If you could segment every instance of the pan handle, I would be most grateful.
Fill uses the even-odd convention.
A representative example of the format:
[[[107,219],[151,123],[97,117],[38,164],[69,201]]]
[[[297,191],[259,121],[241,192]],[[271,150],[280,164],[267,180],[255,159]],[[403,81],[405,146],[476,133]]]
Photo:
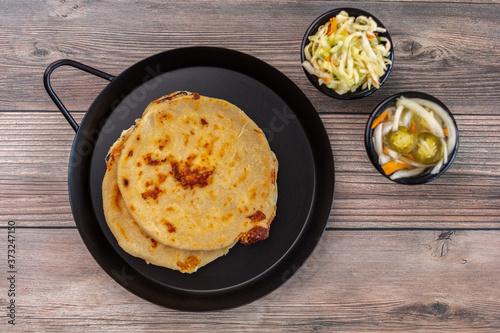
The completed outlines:
[[[79,126],[66,108],[61,101],[54,91],[50,83],[50,78],[53,71],[57,68],[64,65],[73,67],[102,78],[107,80],[112,81],[115,77],[106,73],[96,69],[75,61],[67,59],[61,59],[50,64],[47,68],[44,74],[44,85],[46,90],[48,94],[59,109],[63,115],[72,127],[76,133],[79,128]]]

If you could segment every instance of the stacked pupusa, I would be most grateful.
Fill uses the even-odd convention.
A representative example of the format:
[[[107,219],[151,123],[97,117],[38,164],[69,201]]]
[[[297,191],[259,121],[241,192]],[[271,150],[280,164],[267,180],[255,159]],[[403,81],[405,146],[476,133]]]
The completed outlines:
[[[106,173],[103,182],[103,207],[108,226],[124,251],[159,266],[190,273],[223,255],[238,241],[249,244],[266,239],[276,211],[277,193],[276,182],[278,163],[261,129],[240,109],[227,101],[201,96],[195,93],[177,92],[157,99],[149,104],[142,117],[115,142],[109,152]]]

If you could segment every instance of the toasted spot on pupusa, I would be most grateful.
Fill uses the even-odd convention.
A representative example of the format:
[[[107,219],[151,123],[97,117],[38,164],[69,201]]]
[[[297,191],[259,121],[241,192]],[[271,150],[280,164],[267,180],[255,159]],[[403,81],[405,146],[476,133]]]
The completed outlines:
[[[276,211],[277,193],[276,181],[278,165],[276,157],[271,150],[263,131],[239,108],[226,101],[187,92],[177,92],[158,99],[149,104],[134,130],[133,140],[124,140],[123,153],[116,163],[118,179],[127,179],[130,183],[117,182],[127,208],[132,205],[135,209],[130,213],[141,228],[160,243],[186,250],[210,250],[226,248],[238,241],[248,244],[265,239],[269,236],[269,227]],[[187,260],[191,263],[196,260]]]
[[[193,273],[199,268],[218,258],[226,254],[234,243],[227,247],[215,250],[185,250],[165,245],[159,242],[144,231],[136,222],[127,207],[130,207],[124,201],[118,186],[117,166],[116,161],[120,158],[123,147],[123,143],[130,137],[137,138],[131,134],[134,130],[134,126],[123,133],[110,150],[108,159],[107,168],[102,185],[103,205],[104,212],[107,224],[122,249],[129,254],[143,259],[147,262],[155,265],[165,267],[185,273]],[[175,232],[175,228],[168,222],[164,219],[164,223],[171,233]]]

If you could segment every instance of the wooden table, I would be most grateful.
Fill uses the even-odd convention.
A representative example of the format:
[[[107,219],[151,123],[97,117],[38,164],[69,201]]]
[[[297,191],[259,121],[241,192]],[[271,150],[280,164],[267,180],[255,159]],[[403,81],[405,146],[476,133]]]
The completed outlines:
[[[362,331],[412,331],[425,330],[500,331],[500,100],[499,1],[459,0],[444,2],[412,1],[221,1],[127,1],[13,0],[0,2],[0,103],[0,246],[3,259],[0,264],[1,331],[39,332],[44,331],[194,331],[247,332]],[[336,191],[329,222],[319,245],[301,269],[276,291],[248,305],[229,310],[204,313],[179,312],[151,304],[120,287],[95,262],[81,240],[72,217],[67,190],[67,169],[74,132],[44,91],[42,75],[48,64],[62,58],[71,58],[115,75],[142,59],[165,50],[200,45],[230,48],[258,57],[283,72],[303,90],[318,111],[331,140],[335,163]],[[392,183],[379,174],[369,162],[363,144],[364,127],[369,114],[380,101],[393,94],[410,90],[428,93],[442,100],[454,113],[460,134],[460,147],[454,163],[444,175],[427,185],[407,186]],[[395,67],[382,89],[366,99],[341,102],[322,95],[309,83],[300,66],[299,47],[304,31],[315,18],[329,9],[349,6],[363,9],[377,16],[389,29],[395,45]],[[60,70],[53,78],[54,87],[78,121],[107,82],[69,69]],[[15,225],[15,297],[8,296],[10,285],[7,260],[9,225]],[[15,326],[8,323],[9,301],[15,299]]]

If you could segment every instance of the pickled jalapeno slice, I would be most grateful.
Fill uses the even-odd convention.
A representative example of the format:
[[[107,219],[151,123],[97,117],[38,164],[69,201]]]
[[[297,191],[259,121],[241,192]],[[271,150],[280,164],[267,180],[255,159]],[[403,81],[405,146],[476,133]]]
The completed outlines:
[[[443,156],[443,149],[441,141],[438,137],[433,134],[429,132],[423,132],[418,135],[415,151],[413,150],[412,154],[416,161],[425,164],[434,164],[438,162]]]
[[[399,126],[398,130],[394,132],[394,131],[389,132],[387,139],[390,148],[395,151],[399,153],[409,153],[414,150],[417,145],[417,137],[415,133],[411,133],[403,126]]]

